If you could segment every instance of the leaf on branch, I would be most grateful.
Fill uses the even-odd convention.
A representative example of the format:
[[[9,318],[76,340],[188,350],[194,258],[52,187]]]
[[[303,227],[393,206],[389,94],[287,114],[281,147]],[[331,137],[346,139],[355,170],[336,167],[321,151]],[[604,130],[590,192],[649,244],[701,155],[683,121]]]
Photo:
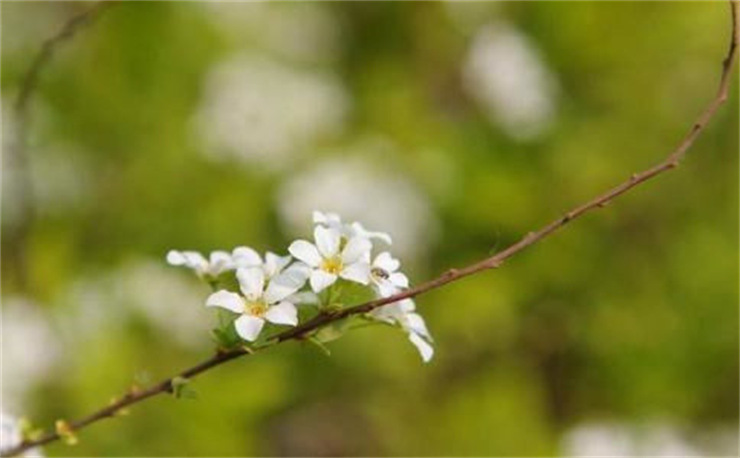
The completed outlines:
[[[306,341],[314,345],[323,353],[327,356],[331,356],[331,352],[329,348],[322,342],[314,336],[310,336]]]
[[[79,442],[77,437],[73,429],[69,423],[65,420],[60,419],[55,422],[55,428],[56,432],[64,442],[65,444],[70,445],[75,445]]]
[[[323,344],[336,340],[343,336],[350,327],[350,319],[341,319],[330,324],[322,328],[317,332],[311,338]]]
[[[173,396],[178,399],[197,399],[198,395],[196,391],[191,387],[189,385],[190,380],[184,377],[178,376],[171,379],[172,392]]]

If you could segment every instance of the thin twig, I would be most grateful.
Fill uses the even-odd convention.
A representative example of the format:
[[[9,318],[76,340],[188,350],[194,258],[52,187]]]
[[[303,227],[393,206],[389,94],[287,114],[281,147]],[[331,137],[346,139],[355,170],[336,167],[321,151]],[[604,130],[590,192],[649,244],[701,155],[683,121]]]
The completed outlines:
[[[274,345],[290,340],[301,340],[310,333],[332,322],[354,315],[366,313],[376,308],[407,298],[412,298],[468,276],[487,270],[497,268],[507,259],[551,234],[573,220],[592,210],[603,207],[617,197],[660,174],[676,167],[720,106],[727,98],[731,73],[737,54],[737,47],[740,40],[738,24],[738,0],[730,0],[732,15],[732,33],[728,53],[723,65],[718,92],[683,139],[664,161],[644,171],[632,175],[625,181],[604,193],[568,212],[537,231],[529,233],[516,243],[490,257],[463,268],[450,270],[435,279],[390,297],[376,300],[331,313],[321,314],[301,325],[278,334],[269,340]],[[197,365],[142,391],[130,391],[115,402],[89,416],[70,424],[72,430],[78,430],[102,419],[115,416],[120,410],[158,394],[172,392],[174,378],[179,377],[190,379],[204,372],[234,359],[252,354],[255,350],[240,349],[219,353]],[[60,439],[60,435],[53,431],[35,440],[26,440],[19,445],[3,452],[1,456],[13,456],[33,447],[40,446]],[[257,349],[259,351],[272,345],[268,345]]]
[[[29,109],[37,88],[42,71],[46,68],[61,45],[75,36],[77,32],[94,21],[98,16],[115,3],[101,1],[68,19],[56,33],[43,42],[39,51],[31,63],[20,83],[20,87],[13,105],[13,111],[16,128],[11,145],[10,152],[15,162],[14,168],[19,184],[18,196],[19,212],[18,221],[13,230],[13,242],[9,244],[11,260],[14,264],[18,282],[22,290],[27,287],[27,262],[25,253],[26,241],[36,212],[33,203],[31,176],[27,151],[28,135],[31,118]]]

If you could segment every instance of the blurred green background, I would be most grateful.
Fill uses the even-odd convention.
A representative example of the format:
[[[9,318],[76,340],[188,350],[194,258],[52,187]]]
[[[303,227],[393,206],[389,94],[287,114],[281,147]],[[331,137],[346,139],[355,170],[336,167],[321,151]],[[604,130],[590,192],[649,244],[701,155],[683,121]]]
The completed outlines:
[[[155,381],[210,355],[212,316],[202,305],[208,291],[190,272],[164,264],[167,249],[210,250],[244,245],[284,253],[292,238],[307,236],[311,209],[333,211],[395,236],[394,250],[414,284],[481,258],[667,155],[714,94],[729,36],[729,7],[723,2],[299,3],[135,2],[117,5],[61,48],[44,72],[33,104],[27,158],[14,157],[7,147],[16,130],[12,104],[22,76],[43,40],[89,3],[2,2],[2,295],[3,411],[46,425],[87,414],[137,381]],[[512,259],[502,269],[476,276],[420,297],[417,302],[436,341],[436,357],[425,366],[402,334],[386,328],[359,330],[333,343],[329,359],[313,347],[292,343],[212,371],[194,383],[199,400],[152,399],[134,408],[129,416],[103,422],[82,432],[79,446],[46,446],[48,456],[297,455],[735,455],[738,451],[738,99],[735,83],[729,98],[678,170],[640,188]]]

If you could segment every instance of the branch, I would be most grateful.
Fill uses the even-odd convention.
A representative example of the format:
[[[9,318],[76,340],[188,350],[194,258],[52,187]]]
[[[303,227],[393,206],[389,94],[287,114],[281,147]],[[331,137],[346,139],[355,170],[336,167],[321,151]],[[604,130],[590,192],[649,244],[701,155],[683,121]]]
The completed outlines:
[[[79,430],[102,419],[115,416],[120,410],[159,394],[173,392],[173,380],[179,377],[191,379],[200,374],[227,362],[289,340],[301,340],[308,334],[328,324],[347,317],[365,313],[382,306],[408,298],[412,298],[474,274],[499,267],[509,258],[553,233],[575,219],[592,210],[604,207],[614,199],[635,187],[677,166],[723,102],[727,99],[732,68],[736,59],[740,34],[738,25],[739,7],[738,0],[730,0],[732,16],[732,31],[729,49],[723,65],[718,91],[707,107],[692,125],[688,133],[666,159],[651,168],[632,175],[625,181],[602,194],[568,212],[535,232],[530,232],[519,241],[490,257],[463,268],[450,270],[434,279],[390,297],[376,300],[330,313],[321,313],[304,324],[277,334],[268,340],[267,344],[254,350],[241,349],[218,353],[197,365],[192,367],[145,390],[131,390],[115,402],[80,420],[70,423],[71,430]],[[13,456],[31,448],[58,440],[62,437],[57,433],[48,433],[35,440],[26,440],[16,447],[3,451],[2,456]]]
[[[19,283],[24,289],[27,282],[26,276],[25,241],[35,214],[33,202],[30,173],[26,148],[30,120],[29,107],[37,88],[41,73],[51,61],[55,53],[63,43],[74,37],[79,30],[92,23],[98,16],[115,3],[101,1],[72,17],[64,23],[58,32],[43,42],[40,49],[21,80],[19,91],[13,105],[13,111],[16,124],[16,131],[11,146],[10,153],[15,159],[15,169],[20,185],[18,196],[20,212],[19,221],[14,229],[15,235],[15,241],[9,245],[12,261],[15,265]]]

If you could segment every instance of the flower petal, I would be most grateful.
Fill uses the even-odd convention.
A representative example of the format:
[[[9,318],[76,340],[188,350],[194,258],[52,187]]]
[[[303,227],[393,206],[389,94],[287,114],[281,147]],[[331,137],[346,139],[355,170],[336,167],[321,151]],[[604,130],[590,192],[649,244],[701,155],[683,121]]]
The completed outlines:
[[[312,267],[317,267],[321,261],[321,257],[316,247],[312,244],[304,240],[295,240],[289,247],[289,251],[292,256]]]
[[[370,278],[370,268],[369,264],[362,262],[358,262],[353,264],[348,265],[340,272],[340,276],[345,279],[365,285],[369,284]]]
[[[393,273],[388,277],[389,282],[399,288],[408,288],[409,284],[409,280],[405,274],[398,272]]]
[[[232,258],[234,263],[236,267],[253,267],[262,265],[262,260],[260,256],[254,249],[245,246],[241,246],[236,248],[232,252]]]
[[[171,250],[167,256],[167,261],[172,265],[183,265],[194,270],[199,274],[204,273],[208,267],[208,262],[200,253],[193,251],[179,251]]]
[[[302,265],[294,265],[272,278],[267,287],[264,296],[267,303],[272,304],[282,300],[299,290],[306,282],[310,274],[310,269]]]
[[[219,290],[208,297],[206,301],[206,306],[211,307],[219,307],[230,310],[236,313],[243,313],[245,308],[245,301],[240,295],[226,290]]]
[[[366,230],[359,222],[354,222],[351,226],[353,233],[359,236],[369,239],[377,239],[381,240],[389,245],[392,245],[392,240],[389,234],[382,232],[375,232]]]
[[[314,224],[323,224],[332,227],[337,227],[341,225],[341,219],[337,213],[327,212],[325,213],[317,211],[314,211],[312,215]]]
[[[367,239],[360,237],[352,237],[347,243],[342,252],[342,261],[346,264],[353,263],[364,258],[367,252],[368,254],[372,248],[372,243]]]
[[[389,297],[401,291],[397,288],[394,284],[387,280],[379,280],[381,281],[376,280],[376,283],[379,295],[382,297]]]
[[[317,226],[314,231],[314,237],[318,250],[324,258],[329,258],[335,256],[339,250],[341,236],[338,230],[321,226]]]
[[[265,315],[265,319],[270,322],[277,324],[289,325],[294,326],[298,324],[297,310],[292,303],[285,301],[269,308]]]
[[[425,338],[430,341],[433,341],[422,316],[416,313],[408,313],[406,316],[406,326],[408,330]]]
[[[310,278],[310,283],[312,290],[316,293],[320,292],[327,287],[333,284],[337,279],[337,275],[326,272],[322,270],[312,270]]]
[[[310,291],[304,291],[302,292],[298,292],[286,298],[287,301],[297,305],[306,304],[318,304],[319,300],[318,296],[314,293]]]
[[[236,275],[243,293],[247,299],[254,301],[262,297],[264,288],[264,271],[258,267],[252,267],[248,268],[239,268]]]
[[[289,264],[291,260],[291,256],[286,256],[282,257],[275,254],[271,252],[267,252],[265,256],[264,270],[267,277],[272,277],[278,274]]]
[[[233,264],[232,258],[230,254],[224,251],[215,251],[210,254],[209,258],[209,262],[208,273],[214,275],[218,275],[223,272],[232,268]]]
[[[185,258],[182,252],[175,250],[169,250],[166,256],[167,263],[171,265],[178,266],[185,264]]]
[[[430,361],[432,359],[434,352],[433,348],[428,342],[418,335],[414,333],[409,333],[408,337],[412,344],[416,347],[425,363]]]
[[[247,341],[255,341],[264,326],[264,319],[253,316],[244,314],[237,318],[234,323],[237,334]]]
[[[381,253],[377,256],[373,262],[373,267],[377,267],[382,269],[389,273],[394,272],[400,267],[400,262],[392,257],[389,252],[386,251]]]
[[[414,299],[403,299],[398,302],[399,309],[404,313],[409,313],[414,311],[415,309],[415,304],[413,300]]]

